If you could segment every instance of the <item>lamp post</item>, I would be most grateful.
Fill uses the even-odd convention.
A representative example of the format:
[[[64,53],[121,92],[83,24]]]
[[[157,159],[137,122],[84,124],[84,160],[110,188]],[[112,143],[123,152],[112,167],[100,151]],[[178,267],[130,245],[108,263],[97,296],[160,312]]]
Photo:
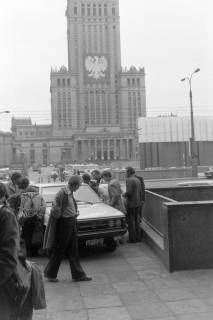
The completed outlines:
[[[191,77],[186,77],[180,80],[183,81],[188,80],[189,84],[189,88],[190,106],[190,113],[191,127],[191,131],[190,146],[191,152],[192,170],[192,175],[193,177],[197,177],[198,173],[197,165],[198,166],[197,160],[197,156],[195,153],[195,137],[194,122],[193,105],[192,90],[192,86],[191,84],[193,75],[201,70],[198,68],[189,76]]]

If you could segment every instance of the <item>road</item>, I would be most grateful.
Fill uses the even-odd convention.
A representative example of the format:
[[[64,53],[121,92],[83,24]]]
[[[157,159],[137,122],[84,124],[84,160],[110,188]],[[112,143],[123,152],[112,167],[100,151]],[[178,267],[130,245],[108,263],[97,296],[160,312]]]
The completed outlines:
[[[208,320],[213,319],[213,286],[212,282],[213,270],[205,270],[169,273],[158,258],[145,243],[127,244],[120,245],[115,253],[97,252],[88,254],[82,258],[82,264],[88,275],[92,276],[93,281],[89,282],[76,283],[72,282],[69,270],[68,263],[64,260],[59,273],[59,283],[51,283],[45,282],[48,309],[45,311],[35,311],[34,320],[192,320]],[[43,260],[39,259],[37,261],[43,268],[46,263],[46,259]]]

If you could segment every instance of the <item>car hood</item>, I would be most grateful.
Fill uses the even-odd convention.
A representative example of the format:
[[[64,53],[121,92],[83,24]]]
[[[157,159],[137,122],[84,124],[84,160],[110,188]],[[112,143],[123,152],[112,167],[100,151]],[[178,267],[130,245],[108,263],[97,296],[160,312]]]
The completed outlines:
[[[79,213],[78,219],[79,221],[83,220],[98,219],[117,218],[123,218],[125,215],[120,211],[108,205],[101,202],[102,203],[90,204],[78,204],[78,208],[80,215]],[[47,205],[46,215],[49,216],[51,207]]]
[[[97,203],[97,204],[90,205],[92,204],[79,204],[78,207],[80,215],[79,214],[78,220],[90,219],[115,218],[120,218],[124,217],[124,214],[120,211],[106,204],[102,203]]]

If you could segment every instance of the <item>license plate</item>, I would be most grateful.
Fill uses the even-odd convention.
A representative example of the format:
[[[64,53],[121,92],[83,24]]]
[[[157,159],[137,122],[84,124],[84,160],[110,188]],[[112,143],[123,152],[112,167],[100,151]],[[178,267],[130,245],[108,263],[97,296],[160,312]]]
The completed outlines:
[[[86,246],[103,246],[104,239],[94,239],[90,240],[87,240],[86,242]]]

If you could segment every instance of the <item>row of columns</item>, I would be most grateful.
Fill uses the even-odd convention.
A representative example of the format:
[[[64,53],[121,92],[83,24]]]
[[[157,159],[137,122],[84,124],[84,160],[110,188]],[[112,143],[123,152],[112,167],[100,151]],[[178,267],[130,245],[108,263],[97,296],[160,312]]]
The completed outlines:
[[[134,160],[135,154],[135,144],[133,138],[124,138],[100,139],[84,139],[78,140],[77,153],[77,158],[82,161],[87,160],[130,160],[130,159]]]

